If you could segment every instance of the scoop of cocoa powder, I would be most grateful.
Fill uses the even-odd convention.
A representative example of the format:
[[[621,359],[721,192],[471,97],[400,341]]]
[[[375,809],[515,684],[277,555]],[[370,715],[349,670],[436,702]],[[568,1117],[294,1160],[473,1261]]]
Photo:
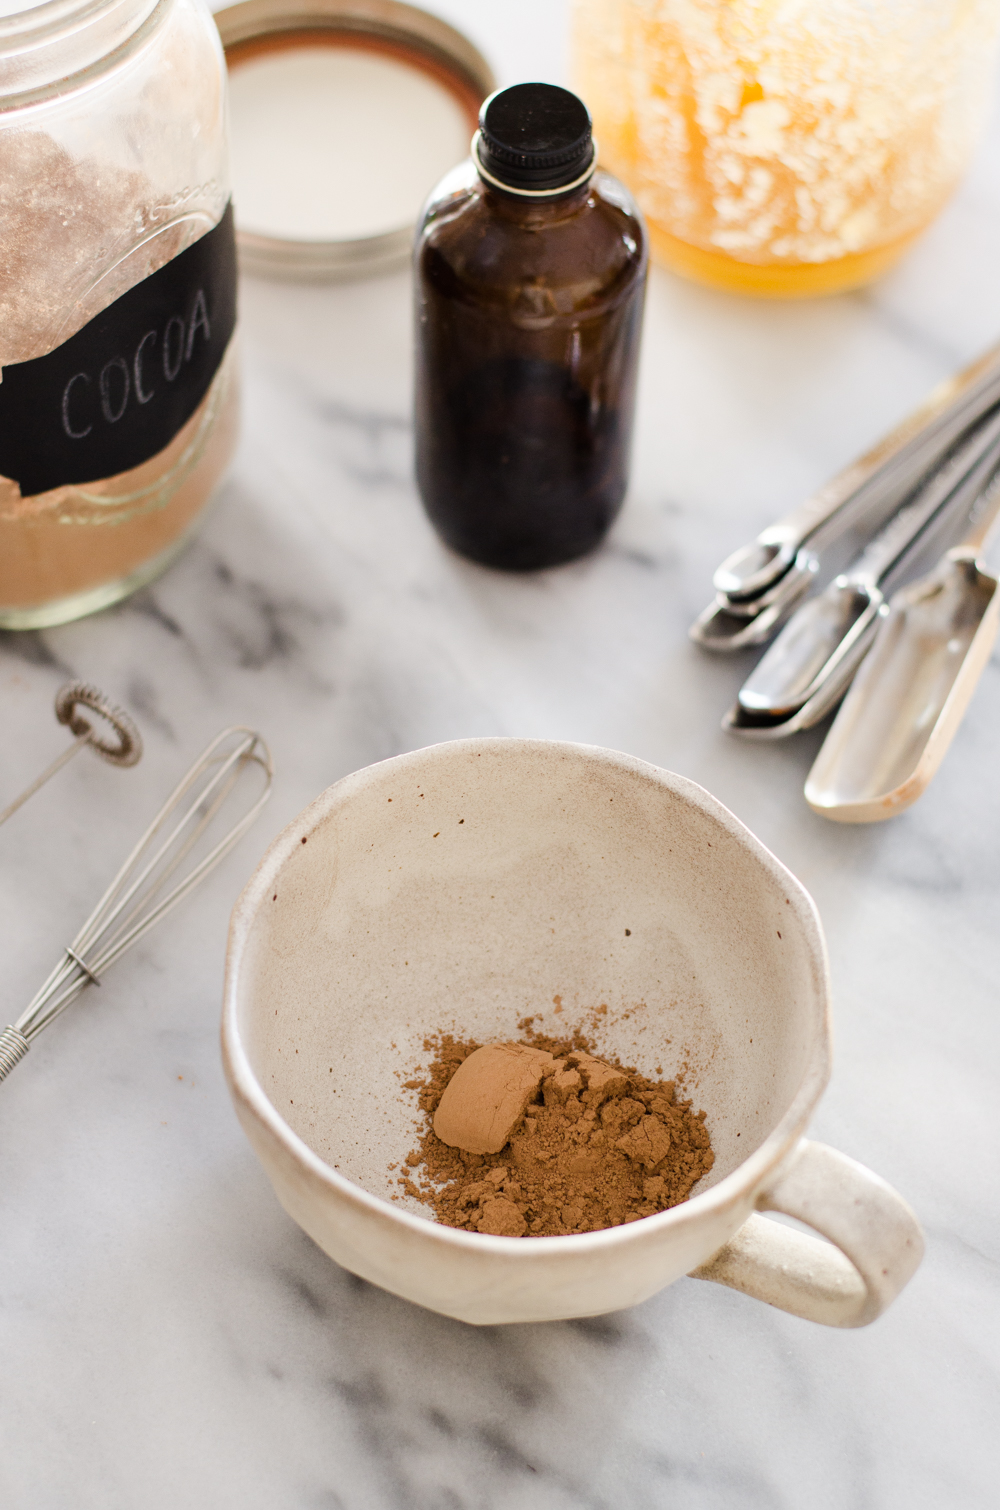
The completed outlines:
[[[592,1231],[633,1221],[679,1204],[715,1163],[703,1113],[678,1097],[675,1083],[650,1079],[608,1057],[599,1057],[580,1031],[561,1042],[532,1031],[532,1019],[524,1019],[520,1043],[481,1045],[443,1035],[424,1044],[433,1057],[423,1077],[406,1083],[417,1091],[427,1125],[417,1147],[409,1153],[400,1183],[409,1195],[430,1206],[441,1223],[472,1231],[513,1237],[564,1235]]]

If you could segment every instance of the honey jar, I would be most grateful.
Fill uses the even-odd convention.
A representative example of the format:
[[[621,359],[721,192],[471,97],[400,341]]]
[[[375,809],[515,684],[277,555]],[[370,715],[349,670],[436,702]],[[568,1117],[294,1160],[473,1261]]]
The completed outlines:
[[[988,112],[1000,11],[994,0],[600,0],[575,0],[575,83],[591,106],[602,164],[629,184],[647,218],[653,255],[661,263],[700,282],[752,295],[792,297],[835,292],[863,284],[891,267],[936,216],[963,173]]]

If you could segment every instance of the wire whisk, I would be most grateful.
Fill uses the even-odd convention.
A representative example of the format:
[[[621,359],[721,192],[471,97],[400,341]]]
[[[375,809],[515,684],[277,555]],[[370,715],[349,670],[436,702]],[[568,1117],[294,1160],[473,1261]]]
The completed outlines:
[[[89,984],[97,985],[108,968],[199,884],[250,828],[269,798],[274,769],[267,745],[257,732],[237,725],[220,732],[184,776],[122,866],[95,909],[18,1021],[0,1032],[0,1082],[24,1056],[39,1033],[49,1026]],[[245,786],[254,767],[261,775],[262,787],[243,815],[164,895],[164,887],[199,847],[203,849],[209,829],[238,784]]]

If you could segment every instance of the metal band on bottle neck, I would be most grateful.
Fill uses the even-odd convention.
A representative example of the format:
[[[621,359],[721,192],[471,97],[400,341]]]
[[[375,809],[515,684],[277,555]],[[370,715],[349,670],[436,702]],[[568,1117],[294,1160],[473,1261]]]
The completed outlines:
[[[471,142],[471,154],[478,173],[489,184],[506,193],[532,199],[550,199],[561,196],[586,183],[592,176],[596,168],[598,147],[596,139],[592,139],[592,155],[586,170],[574,180],[550,189],[530,190],[513,186],[495,177],[483,165],[479,149],[482,132],[477,130]]]

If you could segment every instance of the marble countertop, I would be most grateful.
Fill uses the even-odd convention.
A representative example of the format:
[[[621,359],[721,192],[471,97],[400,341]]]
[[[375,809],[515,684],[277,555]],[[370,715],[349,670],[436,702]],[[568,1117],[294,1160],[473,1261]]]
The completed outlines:
[[[523,579],[488,573],[445,553],[423,517],[410,474],[408,274],[324,289],[246,281],[241,294],[247,419],[236,465],[194,546],[157,584],[117,609],[70,627],[0,638],[4,793],[15,791],[64,745],[49,711],[56,688],[71,676],[91,679],[134,712],[148,745],[142,765],[122,773],[84,754],[0,834],[6,1013],[28,999],[177,774],[223,723],[245,721],[266,732],[278,765],[273,801],[258,826],[204,888],[42,1038],[0,1092],[0,1503],[8,1510],[724,1510],[915,1510],[998,1505],[1000,1137],[998,976],[1000,972],[1000,662],[994,656],[940,775],[917,807],[882,827],[839,828],[809,813],[801,791],[819,734],[768,747],[736,742],[718,726],[748,663],[706,658],[685,638],[719,558],[809,491],[911,408],[932,384],[1000,336],[1000,123],[996,122],[961,191],[902,267],[866,293],[788,305],[742,301],[651,275],[633,488],[606,548],[579,565]],[[835,1070],[812,1130],[889,1179],[916,1207],[928,1237],[926,1262],[888,1315],[861,1333],[827,1331],[715,1286],[686,1279],[633,1311],[576,1323],[475,1330],[413,1307],[342,1272],[285,1217],[238,1127],[222,1080],[217,1042],[222,960],[229,907],[270,837],[319,790],[357,767],[432,742],[482,733],[550,737],[616,747],[696,779],[728,805],[810,888],[826,926],[834,982]],[[438,5],[477,37],[504,76],[562,76],[562,5]]]

